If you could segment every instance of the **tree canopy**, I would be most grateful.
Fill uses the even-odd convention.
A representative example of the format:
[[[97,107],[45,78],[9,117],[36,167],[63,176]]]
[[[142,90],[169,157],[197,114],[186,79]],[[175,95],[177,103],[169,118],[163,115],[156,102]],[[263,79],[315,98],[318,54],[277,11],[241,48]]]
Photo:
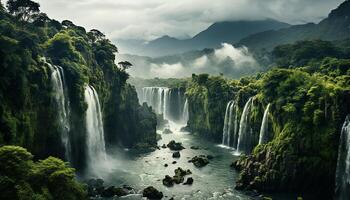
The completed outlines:
[[[39,6],[40,8],[40,4],[32,1],[30,0],[8,0],[7,4],[7,8],[9,12],[17,17],[21,20],[24,21],[28,21],[32,19],[34,15],[38,14],[40,11]]]

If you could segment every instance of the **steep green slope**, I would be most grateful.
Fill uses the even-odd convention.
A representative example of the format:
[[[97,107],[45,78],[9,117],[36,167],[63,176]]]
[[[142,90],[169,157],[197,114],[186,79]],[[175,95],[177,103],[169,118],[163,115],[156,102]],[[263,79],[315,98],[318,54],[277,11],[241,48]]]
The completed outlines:
[[[340,40],[344,39],[349,38],[350,32],[350,0],[345,0],[338,8],[333,10],[326,19],[322,20],[320,23],[316,24],[311,23],[302,25],[295,25],[288,28],[284,28],[279,30],[275,30],[267,31],[255,34],[242,39],[239,43],[240,45],[244,45],[252,49],[266,49],[271,50],[275,47],[279,45],[284,44],[293,43],[300,40],[310,40],[317,39],[333,41],[334,40]]]
[[[24,21],[17,17],[16,12],[12,15],[3,9],[0,14],[0,97],[0,144],[15,144],[25,147],[33,153],[35,157],[42,158],[52,155],[64,158],[64,147],[61,141],[61,134],[58,115],[58,108],[55,104],[54,92],[51,79],[51,64],[61,66],[64,71],[71,111],[69,116],[70,126],[69,134],[71,142],[72,164],[80,169],[85,166],[86,146],[86,127],[85,114],[87,107],[84,98],[84,89],[89,84],[95,88],[99,96],[103,117],[107,147],[118,145],[133,147],[140,143],[153,147],[156,143],[156,116],[148,106],[139,106],[135,88],[126,83],[129,76],[124,69],[118,68],[114,62],[117,49],[102,33],[97,30],[86,32],[84,28],[76,25],[66,20],[61,23],[49,18],[44,13],[37,13],[31,16],[29,21]]]

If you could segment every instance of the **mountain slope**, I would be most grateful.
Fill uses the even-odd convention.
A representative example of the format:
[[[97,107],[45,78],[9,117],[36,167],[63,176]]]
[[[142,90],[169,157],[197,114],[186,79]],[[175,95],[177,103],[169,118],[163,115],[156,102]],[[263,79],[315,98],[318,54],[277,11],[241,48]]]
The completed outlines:
[[[182,53],[187,51],[200,50],[206,48],[213,48],[220,47],[221,43],[225,42],[228,43],[236,43],[241,39],[248,36],[262,31],[273,30],[289,27],[290,25],[276,20],[266,19],[268,20],[246,21],[227,21],[214,23],[205,30],[199,33],[192,38],[182,40],[167,36],[160,37],[147,43],[144,41],[139,43],[135,49],[135,44],[138,41],[132,40],[117,40],[117,45],[126,52],[130,54],[135,54],[155,57]],[[132,43],[133,47],[130,47]]]
[[[283,44],[292,43],[301,40],[317,39],[334,41],[332,40],[340,40],[348,38],[350,35],[350,1],[348,0],[340,5],[337,9],[332,10],[328,17],[317,24],[310,23],[308,24],[291,26],[291,27],[278,30],[272,30],[259,33],[249,36],[243,39],[239,43],[240,45],[244,45],[250,48],[255,49],[260,49],[264,48],[270,50],[274,48],[275,46]]]

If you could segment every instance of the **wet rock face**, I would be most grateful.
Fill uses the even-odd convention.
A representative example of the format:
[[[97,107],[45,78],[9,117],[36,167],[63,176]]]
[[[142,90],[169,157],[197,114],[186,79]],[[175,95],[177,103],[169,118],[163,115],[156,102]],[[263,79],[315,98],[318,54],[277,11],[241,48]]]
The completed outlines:
[[[174,183],[177,184],[183,183],[186,175],[189,175],[193,173],[189,170],[185,170],[179,167],[180,168],[175,169],[175,175],[172,177],[171,177],[168,175],[166,175],[164,179],[162,181],[164,186],[170,187],[174,185]],[[191,179],[189,177],[186,182],[187,185],[189,185],[193,183],[193,179],[191,177]],[[192,179],[192,183],[191,180]]]
[[[185,181],[184,185],[192,185],[194,181],[192,177],[188,177],[190,178],[187,178],[186,183]]]
[[[174,158],[180,158],[180,152],[176,151],[178,152],[174,152],[172,156]]]
[[[162,181],[163,185],[168,186],[166,187],[170,187],[174,185],[174,182],[172,178],[168,175],[166,175],[164,179]]]
[[[163,130],[163,134],[172,134],[173,132],[169,129],[168,128]]]
[[[163,193],[159,191],[152,186],[150,186],[144,189],[142,195],[143,193],[143,197],[145,197],[149,199],[156,200],[162,199],[163,197]]]
[[[207,165],[208,163],[209,165],[209,160],[207,156],[203,155],[199,155],[201,156],[196,156],[194,157],[190,160],[188,161],[191,162],[197,167],[203,167]]]
[[[110,198],[116,196],[120,197],[123,196],[130,194],[134,194],[135,192],[133,188],[129,186],[125,185],[124,185],[121,187],[117,187],[113,186],[107,187],[103,186],[104,182],[102,179],[91,179],[87,181],[88,189],[88,196],[91,197],[102,196],[100,197]]]
[[[179,142],[175,142],[173,139],[172,141],[170,141],[167,145],[168,148],[174,151],[179,151],[185,149],[182,145],[183,144]]]

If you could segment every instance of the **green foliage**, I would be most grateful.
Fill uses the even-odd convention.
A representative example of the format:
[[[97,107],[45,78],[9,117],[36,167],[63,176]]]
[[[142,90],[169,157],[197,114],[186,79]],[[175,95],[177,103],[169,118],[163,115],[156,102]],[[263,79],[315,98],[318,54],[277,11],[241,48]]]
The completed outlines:
[[[65,199],[70,200],[85,199],[86,195],[82,185],[78,183],[75,179],[74,169],[69,167],[66,163],[59,159],[52,157],[36,162],[32,162],[33,155],[23,148],[16,146],[4,146],[0,148],[0,195],[1,199],[18,199],[22,200],[29,199],[27,200],[36,199]]]
[[[311,41],[299,41],[293,44],[282,45],[275,47],[272,53],[276,63],[278,66],[286,68],[293,68],[307,65],[310,62],[316,62],[321,60],[326,57],[345,58],[350,56],[349,52],[345,49],[341,45],[347,41],[347,40],[336,43],[327,41],[317,40],[313,40]]]
[[[37,3],[30,0],[9,0],[7,1],[7,5],[8,11],[12,14],[13,14],[18,18],[23,21],[29,21],[35,14],[39,13],[40,10],[39,9],[40,5]]]

